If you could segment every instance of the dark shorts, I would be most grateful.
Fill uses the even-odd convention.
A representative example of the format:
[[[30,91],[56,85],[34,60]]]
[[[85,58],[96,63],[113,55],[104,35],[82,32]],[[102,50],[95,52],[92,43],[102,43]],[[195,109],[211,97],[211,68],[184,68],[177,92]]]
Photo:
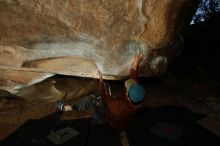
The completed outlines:
[[[73,105],[74,110],[77,106],[77,110],[79,111],[90,110],[92,118],[93,118],[96,123],[101,124],[105,123],[105,113],[104,111],[105,105],[102,99],[98,93],[93,93],[95,94],[92,94],[83,98],[79,103]]]

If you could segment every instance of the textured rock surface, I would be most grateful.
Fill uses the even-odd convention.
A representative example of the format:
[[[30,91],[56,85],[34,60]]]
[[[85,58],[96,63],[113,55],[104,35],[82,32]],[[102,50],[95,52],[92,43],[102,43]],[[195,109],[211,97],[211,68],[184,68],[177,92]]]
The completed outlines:
[[[169,64],[178,53],[182,44],[181,33],[183,26],[189,22],[197,3],[197,0],[64,0],[0,0],[0,71],[6,75],[0,78],[0,87],[9,91],[23,87],[44,79],[55,74],[59,74],[97,78],[97,66],[103,72],[105,79],[121,79],[127,76],[131,61],[134,55],[138,50],[144,53],[144,60],[141,65],[141,75],[146,76],[156,75],[165,72]],[[10,72],[14,77],[8,76],[6,72]],[[23,83],[21,85],[17,79]]]

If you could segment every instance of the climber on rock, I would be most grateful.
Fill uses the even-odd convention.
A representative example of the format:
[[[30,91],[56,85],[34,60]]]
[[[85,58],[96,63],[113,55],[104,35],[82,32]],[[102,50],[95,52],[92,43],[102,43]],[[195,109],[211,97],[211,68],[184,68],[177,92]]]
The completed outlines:
[[[143,86],[139,85],[138,80],[137,74],[138,74],[139,65],[143,57],[142,53],[137,53],[134,58],[133,61],[132,65],[129,72],[129,76],[130,78],[126,80],[124,84],[126,89],[125,95],[117,98],[111,96],[111,92],[110,87],[109,85],[104,83],[103,78],[101,72],[99,72],[99,87],[98,92],[90,95],[82,99],[79,103],[71,105],[65,105],[61,106],[60,110],[65,111],[76,110],[74,111],[90,110],[92,115],[92,118],[99,124],[105,123],[109,123],[112,127],[119,131],[121,131],[125,129],[128,125],[132,119],[133,116],[137,110],[137,107],[139,107],[144,98],[145,91]]]

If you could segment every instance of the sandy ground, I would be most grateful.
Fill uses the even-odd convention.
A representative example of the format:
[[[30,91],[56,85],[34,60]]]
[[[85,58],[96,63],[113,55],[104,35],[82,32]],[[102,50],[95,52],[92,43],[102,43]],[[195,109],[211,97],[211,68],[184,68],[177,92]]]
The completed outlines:
[[[0,92],[1,99],[0,97],[0,140],[2,140],[12,133],[28,119],[37,119],[56,112],[56,107],[55,102],[60,99],[62,99],[65,93],[68,92],[66,99],[69,104],[77,102],[86,95],[96,90],[98,85],[98,80],[92,79],[75,78],[71,77],[56,76],[34,85],[26,88],[20,91],[16,96],[3,91]],[[219,98],[220,92],[217,90],[220,88],[220,84],[215,84],[205,83],[201,84],[187,83],[178,83],[172,80],[157,80],[141,79],[141,83],[145,86],[146,92],[145,99],[143,103],[143,107],[156,107],[166,105],[184,106],[195,112],[209,115],[208,117],[198,122],[199,123],[220,137],[220,131],[219,127],[220,119],[220,102]],[[61,115],[61,119],[64,120],[84,118],[90,117],[90,113],[87,111],[83,112],[68,112]],[[112,89],[113,96],[119,96],[124,94],[124,90],[123,81],[110,81]]]

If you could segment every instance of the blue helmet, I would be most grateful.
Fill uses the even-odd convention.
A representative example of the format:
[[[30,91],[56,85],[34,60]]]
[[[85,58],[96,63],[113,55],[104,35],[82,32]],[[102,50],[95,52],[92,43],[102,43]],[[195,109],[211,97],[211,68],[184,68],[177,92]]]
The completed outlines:
[[[125,81],[125,86],[128,92],[128,95],[132,101],[132,102],[137,103],[143,100],[144,98],[145,91],[143,86],[139,85],[136,81],[132,79],[129,79]]]

